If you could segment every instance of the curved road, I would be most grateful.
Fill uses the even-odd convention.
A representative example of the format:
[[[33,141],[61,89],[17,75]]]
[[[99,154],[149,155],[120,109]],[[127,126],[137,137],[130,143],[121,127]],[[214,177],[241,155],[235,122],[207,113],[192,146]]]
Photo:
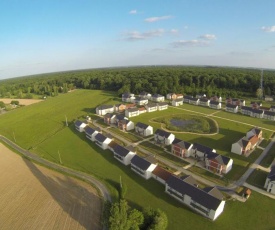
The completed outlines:
[[[71,169],[54,163],[46,160],[42,158],[37,155],[33,154],[17,145],[16,144],[5,137],[0,135],[0,140],[1,140],[11,147],[19,152],[23,155],[35,161],[52,169],[63,172],[75,177],[80,178],[94,185],[99,190],[102,195],[104,200],[107,201],[111,201],[111,197],[109,192],[104,184],[99,181],[95,178],[88,174]]]

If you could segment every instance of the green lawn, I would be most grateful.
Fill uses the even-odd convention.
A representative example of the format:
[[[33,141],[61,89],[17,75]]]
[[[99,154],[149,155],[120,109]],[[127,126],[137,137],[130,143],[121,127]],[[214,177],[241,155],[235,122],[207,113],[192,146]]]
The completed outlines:
[[[84,133],[75,132],[73,121],[91,114],[95,112],[95,107],[101,104],[112,104],[119,103],[114,98],[114,94],[107,92],[83,90],[76,90],[75,92],[53,98],[50,98],[43,102],[15,110],[1,116],[0,123],[0,133],[13,140],[15,136],[16,143],[25,148],[30,148],[30,151],[59,164],[60,161],[58,153],[59,151],[63,165],[91,174],[102,180],[109,188],[114,199],[119,196],[116,189],[121,175],[123,181],[127,186],[128,190],[126,198],[133,207],[140,208],[148,206],[161,209],[167,213],[169,224],[168,229],[233,229],[275,229],[275,224],[274,214],[272,211],[275,207],[275,201],[253,192],[251,198],[245,203],[234,201],[227,201],[225,208],[224,213],[214,222],[202,217],[169,196],[164,191],[164,186],[152,179],[146,181],[121,163],[114,159],[112,152],[108,150],[104,151],[86,138]],[[222,127],[221,134],[213,136],[186,135],[178,136],[191,142],[197,141],[208,146],[218,146],[215,148],[223,150],[223,154],[234,155],[228,152],[230,145],[226,141],[242,136],[247,127],[243,128],[233,123],[228,124],[218,121]],[[159,112],[145,114],[130,120],[142,121],[140,122],[149,123],[150,118],[164,114],[181,113],[184,112],[173,108],[168,110]],[[245,158],[234,158],[234,163],[232,171],[239,167],[242,169],[250,162]],[[65,116],[67,116],[69,123],[69,128],[65,124]],[[159,124],[153,123],[155,129]],[[224,135],[231,134],[229,138]]]
[[[252,174],[251,174],[247,180],[248,183],[252,185],[260,188],[263,189],[268,173],[259,169],[255,169],[257,170],[254,170]]]
[[[275,144],[273,144],[271,148],[267,154],[260,163],[261,166],[265,167],[269,167],[271,164],[275,159]]]

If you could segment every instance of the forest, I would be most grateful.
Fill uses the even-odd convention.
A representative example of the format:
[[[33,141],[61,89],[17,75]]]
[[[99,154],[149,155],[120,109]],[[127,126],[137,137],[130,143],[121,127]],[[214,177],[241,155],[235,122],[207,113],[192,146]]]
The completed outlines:
[[[215,95],[225,97],[256,97],[256,92],[260,85],[261,73],[260,69],[229,68],[221,67],[170,66],[142,66],[140,67],[126,67],[116,68],[94,69],[52,73],[21,77],[3,80],[0,81],[0,97],[13,98],[31,98],[35,95],[48,96],[56,96],[60,93],[66,93],[71,90],[78,88],[85,89],[96,89],[112,91],[117,91],[119,96],[125,92],[131,92],[137,94],[143,91],[165,95],[172,92],[193,95],[200,93],[204,93],[208,96]],[[265,70],[263,73],[263,95],[275,95],[275,70]]]

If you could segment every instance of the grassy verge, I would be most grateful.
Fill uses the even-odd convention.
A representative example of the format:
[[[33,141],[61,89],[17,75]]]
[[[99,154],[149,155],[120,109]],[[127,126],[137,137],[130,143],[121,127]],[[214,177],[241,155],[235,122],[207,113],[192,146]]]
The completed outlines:
[[[274,160],[275,158],[275,144],[273,144],[271,148],[267,154],[260,163],[261,166],[265,167],[269,167]]]
[[[252,174],[251,174],[247,180],[248,183],[261,189],[263,189],[268,173],[259,169],[255,169]]]

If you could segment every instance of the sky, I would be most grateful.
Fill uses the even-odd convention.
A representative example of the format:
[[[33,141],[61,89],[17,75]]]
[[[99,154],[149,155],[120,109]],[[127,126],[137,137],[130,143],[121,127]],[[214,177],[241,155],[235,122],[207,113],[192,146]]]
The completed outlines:
[[[81,69],[123,66],[150,65],[204,65],[267,68],[275,69],[275,0],[269,0],[112,0],[0,0],[0,79],[43,73]]]

